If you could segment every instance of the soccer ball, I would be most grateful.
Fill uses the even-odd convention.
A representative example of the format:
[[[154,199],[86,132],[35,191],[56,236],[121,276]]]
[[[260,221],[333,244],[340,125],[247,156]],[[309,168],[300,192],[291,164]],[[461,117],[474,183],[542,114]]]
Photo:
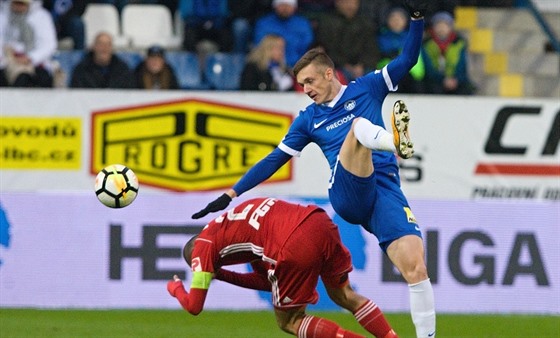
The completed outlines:
[[[100,202],[109,207],[114,208],[122,208],[131,204],[135,199],[138,193],[139,185],[138,180],[134,172],[129,168],[120,164],[114,164],[106,167],[100,171],[96,177],[95,184],[95,193]]]

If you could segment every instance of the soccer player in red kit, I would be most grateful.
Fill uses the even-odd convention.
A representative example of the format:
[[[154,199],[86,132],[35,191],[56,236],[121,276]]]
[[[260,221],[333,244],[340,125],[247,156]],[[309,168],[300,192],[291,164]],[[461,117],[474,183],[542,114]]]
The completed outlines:
[[[305,313],[306,305],[317,303],[318,295],[316,288],[320,276],[329,296],[335,303],[351,312],[365,329],[379,338],[397,338],[377,305],[367,298],[355,292],[350,286],[348,274],[352,269],[350,253],[341,241],[338,228],[323,210],[316,206],[304,206],[270,198],[258,198],[246,201],[212,221],[196,236],[185,245],[183,255],[193,272],[190,291],[186,291],[181,280],[176,276],[168,282],[167,289],[172,296],[177,298],[184,309],[196,316],[202,311],[210,282],[214,278],[247,288],[270,291],[278,325],[284,331],[298,337],[313,338],[354,338],[363,336],[342,328],[332,321]],[[250,263],[255,267],[253,272],[244,274],[222,269],[222,266]]]

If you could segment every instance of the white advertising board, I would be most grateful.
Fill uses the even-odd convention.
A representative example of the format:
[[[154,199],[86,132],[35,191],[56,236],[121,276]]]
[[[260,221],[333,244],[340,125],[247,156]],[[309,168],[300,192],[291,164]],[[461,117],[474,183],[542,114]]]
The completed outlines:
[[[190,275],[181,257],[181,248],[193,233],[197,233],[209,218],[195,221],[190,219],[190,215],[204,205],[214,194],[142,194],[142,189],[136,201],[125,209],[109,209],[100,204],[92,193],[3,193],[0,199],[0,307],[93,308],[179,308],[179,304],[166,293],[166,282],[175,272],[188,280]],[[560,291],[559,208],[556,202],[521,201],[514,203],[498,201],[442,201],[412,200],[411,204],[422,229],[427,249],[428,268],[433,282],[438,312],[507,313],[537,313],[560,314]],[[343,241],[351,251],[355,268],[351,275],[352,283],[359,292],[372,298],[386,311],[408,311],[408,289],[398,275],[385,260],[375,238],[358,227],[343,222],[333,213],[325,199],[290,199],[295,202],[319,204],[325,208],[339,225]],[[268,294],[238,288],[215,280],[211,287],[205,309],[270,309]],[[322,290],[317,309],[337,309]],[[237,266],[237,270],[244,271],[246,266]]]
[[[291,93],[195,92],[103,91],[71,90],[65,91],[21,90],[1,89],[0,94],[0,183],[4,191],[89,190],[98,165],[125,162],[136,171],[148,194],[170,191],[220,191],[230,186],[253,164],[270,151],[281,138],[287,125],[286,117],[293,118],[312,101],[303,94]],[[390,107],[397,98],[405,99],[412,114],[411,134],[415,143],[416,153],[412,159],[400,162],[403,188],[409,198],[480,200],[485,199],[560,200],[560,101],[553,99],[510,99],[483,97],[401,96],[392,95],[387,98],[383,111],[388,122]],[[255,193],[326,197],[329,171],[326,161],[315,145],[309,145],[278,178],[256,188]]]

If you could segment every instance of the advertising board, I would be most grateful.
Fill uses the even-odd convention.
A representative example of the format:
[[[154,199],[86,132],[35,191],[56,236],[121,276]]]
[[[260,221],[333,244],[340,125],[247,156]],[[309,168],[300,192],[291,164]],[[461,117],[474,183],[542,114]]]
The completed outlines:
[[[185,242],[218,213],[199,221],[190,219],[190,215],[201,207],[212,196],[208,194],[157,195],[153,194],[140,195],[133,204],[123,209],[109,209],[97,202],[93,194],[44,194],[11,193],[2,195],[0,221],[0,307],[98,308],[178,308],[176,302],[166,292],[166,283],[175,274],[190,283],[190,271],[181,257],[181,250]],[[560,229],[558,225],[559,209],[553,203],[481,201],[414,201],[410,202],[421,227],[426,245],[428,268],[436,296],[436,307],[439,312],[508,313],[560,313],[560,252],[557,245]],[[360,227],[346,223],[333,213],[326,199],[288,199],[293,202],[317,204],[325,208],[339,226],[342,239],[352,254],[354,270],[351,274],[352,285],[360,292],[370,297],[386,311],[408,311],[408,288],[378,247],[376,239]],[[270,294],[238,288],[216,280],[211,285],[206,309],[270,309]],[[316,309],[337,309],[322,289]],[[248,266],[234,266],[237,271],[247,271]]]

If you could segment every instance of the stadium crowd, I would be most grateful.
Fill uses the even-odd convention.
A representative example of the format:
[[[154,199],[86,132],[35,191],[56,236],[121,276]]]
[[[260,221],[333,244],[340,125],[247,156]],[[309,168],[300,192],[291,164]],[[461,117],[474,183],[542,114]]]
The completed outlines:
[[[321,47],[333,58],[341,82],[346,83],[376,68],[380,68],[399,53],[408,28],[408,20],[398,0],[244,0],[95,0],[2,0],[0,6],[0,87],[132,88],[159,89],[222,89],[206,82],[204,69],[207,56],[216,53],[241,55],[243,61],[235,75],[233,89],[247,90],[286,91],[301,90],[290,75],[292,66],[311,47]],[[132,59],[125,59],[113,44],[114,37],[106,32],[99,32],[91,44],[86,46],[86,25],[83,16],[90,2],[114,5],[120,14],[128,4],[155,4],[165,6],[172,14],[173,19],[181,24],[183,40],[177,51],[198,55],[201,80],[199,88],[186,88],[178,79],[183,71],[167,58],[164,46],[154,45],[142,50],[131,46],[123,51],[133,55]],[[456,0],[452,1],[432,1],[421,56],[417,65],[400,85],[399,92],[434,94],[472,94],[476,90],[468,75],[467,41],[454,29],[454,8],[459,5],[492,6],[513,6],[514,0],[479,1],[475,0]],[[61,67],[57,56],[64,53],[58,42],[65,38],[71,38],[73,51],[82,52],[68,70]]]

